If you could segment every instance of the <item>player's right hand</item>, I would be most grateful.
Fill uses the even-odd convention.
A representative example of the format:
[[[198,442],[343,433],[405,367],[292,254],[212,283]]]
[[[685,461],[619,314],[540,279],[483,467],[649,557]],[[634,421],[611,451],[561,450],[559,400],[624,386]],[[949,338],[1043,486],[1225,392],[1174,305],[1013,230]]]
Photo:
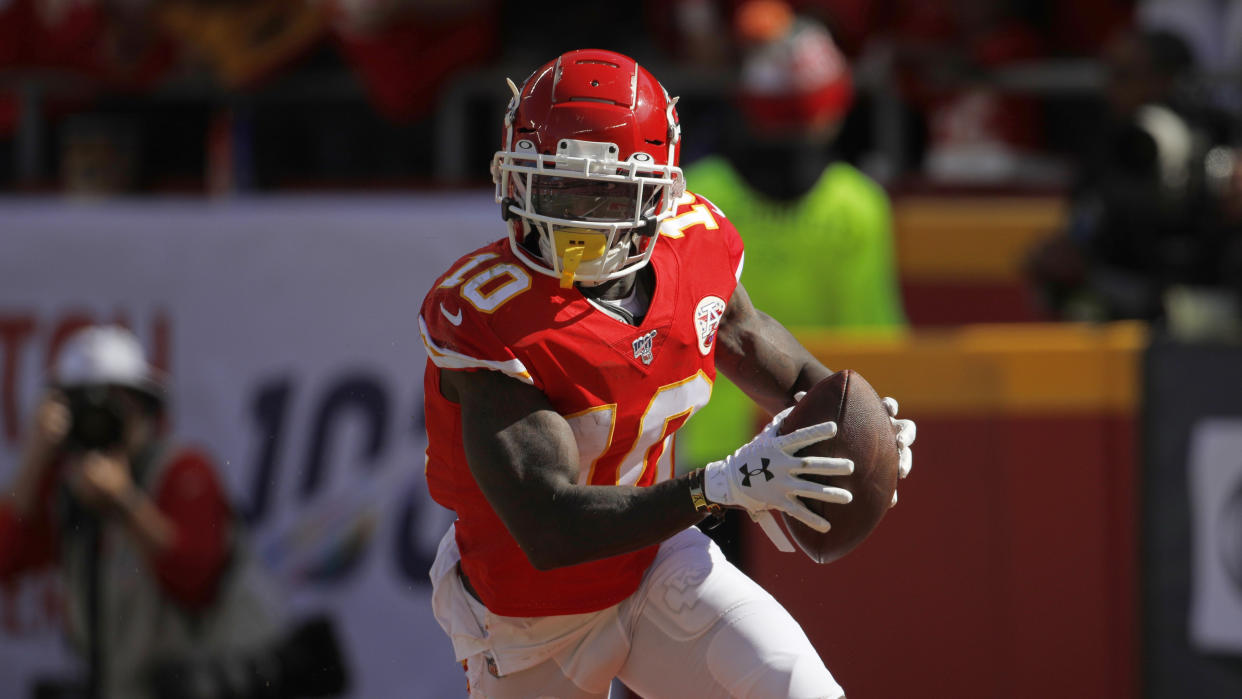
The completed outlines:
[[[898,405],[897,401],[890,397],[884,397],[882,401],[895,431],[899,456],[899,462],[898,475],[901,480],[908,476],[912,468],[912,452],[911,445],[915,442],[917,431],[916,424],[910,419],[897,419]],[[897,490],[895,488],[889,507],[895,506],[898,500]]]
[[[723,460],[710,463],[704,468],[704,493],[709,501],[722,506],[740,507],[753,514],[772,509],[782,511],[821,533],[829,530],[831,524],[801,503],[798,498],[803,497],[838,504],[846,504],[852,501],[852,493],[842,488],[825,485],[804,479],[801,475],[839,476],[852,474],[854,466],[850,459],[811,456],[799,457],[793,454],[809,445],[835,437],[838,425],[831,421],[804,427],[785,435],[778,434],[782,422],[793,407],[781,412],[751,441]]]

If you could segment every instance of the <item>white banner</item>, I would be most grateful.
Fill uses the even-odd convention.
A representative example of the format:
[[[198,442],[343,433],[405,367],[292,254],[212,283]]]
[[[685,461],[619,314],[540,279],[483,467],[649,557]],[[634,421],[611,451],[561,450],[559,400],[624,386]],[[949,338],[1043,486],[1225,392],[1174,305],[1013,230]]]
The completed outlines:
[[[1210,418],[1198,422],[1191,433],[1188,467],[1192,537],[1192,583],[1189,628],[1192,645],[1204,652],[1242,653],[1242,419]]]
[[[12,483],[18,444],[45,378],[43,370],[68,332],[86,322],[121,322],[133,329],[172,378],[172,428],[176,438],[203,446],[214,457],[239,508],[253,519],[254,549],[286,591],[292,617],[325,610],[333,616],[347,653],[354,697],[446,697],[464,694],[464,678],[430,612],[427,567],[451,515],[430,501],[423,480],[422,374],[425,358],[416,328],[419,303],[435,277],[460,255],[504,233],[498,208],[488,193],[387,198],[308,197],[212,202],[189,201],[82,204],[56,201],[0,200],[0,484]],[[29,576],[0,595],[0,697],[25,697],[33,677],[71,674],[77,666],[61,642],[54,575]]]

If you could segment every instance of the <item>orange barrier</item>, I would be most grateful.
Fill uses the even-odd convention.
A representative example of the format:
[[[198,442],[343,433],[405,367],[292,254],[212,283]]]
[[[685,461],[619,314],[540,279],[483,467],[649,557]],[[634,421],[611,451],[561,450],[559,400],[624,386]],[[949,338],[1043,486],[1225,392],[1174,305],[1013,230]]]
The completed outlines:
[[[1011,281],[1019,276],[1023,259],[1034,244],[1060,230],[1064,225],[1067,213],[1065,200],[1060,197],[996,197],[908,196],[894,201],[894,232],[897,244],[898,265],[902,277],[915,281],[942,281],[947,280],[981,282]]]
[[[1003,322],[1039,320],[1039,311],[1024,282],[1021,271],[1023,260],[1035,244],[1064,228],[1067,211],[1063,196],[1000,197],[994,196],[941,196],[902,196],[894,199],[893,212],[898,267],[908,317],[914,325],[940,325],[970,322]]]
[[[1137,547],[1135,418],[1138,404],[1139,364],[1148,333],[1141,324],[1101,326],[1053,325],[975,326],[881,338],[804,334],[802,339],[832,367],[857,369],[883,394],[900,398],[902,414],[918,421],[914,474],[900,486],[901,501],[864,545],[837,563],[819,567],[800,554],[779,554],[754,527],[745,527],[746,569],[791,610],[853,699],[927,696],[965,698],[1129,697],[1138,695]]]

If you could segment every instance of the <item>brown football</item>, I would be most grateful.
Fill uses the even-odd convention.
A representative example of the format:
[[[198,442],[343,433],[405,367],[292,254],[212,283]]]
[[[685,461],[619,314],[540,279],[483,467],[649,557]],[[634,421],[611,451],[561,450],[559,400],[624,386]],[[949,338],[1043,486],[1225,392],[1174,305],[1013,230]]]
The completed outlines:
[[[785,525],[793,539],[810,558],[821,564],[837,560],[858,546],[874,530],[889,508],[898,480],[899,460],[894,429],[880,397],[865,379],[856,372],[846,369],[837,372],[813,386],[784,420],[780,429],[781,434],[824,421],[836,421],[838,429],[836,437],[808,446],[797,454],[849,458],[854,462],[854,473],[849,476],[801,476],[811,480],[847,489],[854,495],[851,503],[843,505],[802,498],[808,507],[828,520],[832,526],[828,532],[820,533],[784,514]]]

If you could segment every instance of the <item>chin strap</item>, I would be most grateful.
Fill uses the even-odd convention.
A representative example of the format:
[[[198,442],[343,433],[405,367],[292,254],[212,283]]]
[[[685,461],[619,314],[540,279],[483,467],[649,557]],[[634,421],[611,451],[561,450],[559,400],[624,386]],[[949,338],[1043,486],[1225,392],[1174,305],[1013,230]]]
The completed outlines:
[[[659,227],[661,222],[654,214],[646,214],[642,216],[642,225],[634,230],[636,235],[647,237],[653,237],[658,234]]]
[[[507,221],[511,219],[521,220],[520,215],[512,211],[510,207],[515,207],[519,206],[519,201],[511,197],[505,197],[501,200],[502,214],[502,220]]]

